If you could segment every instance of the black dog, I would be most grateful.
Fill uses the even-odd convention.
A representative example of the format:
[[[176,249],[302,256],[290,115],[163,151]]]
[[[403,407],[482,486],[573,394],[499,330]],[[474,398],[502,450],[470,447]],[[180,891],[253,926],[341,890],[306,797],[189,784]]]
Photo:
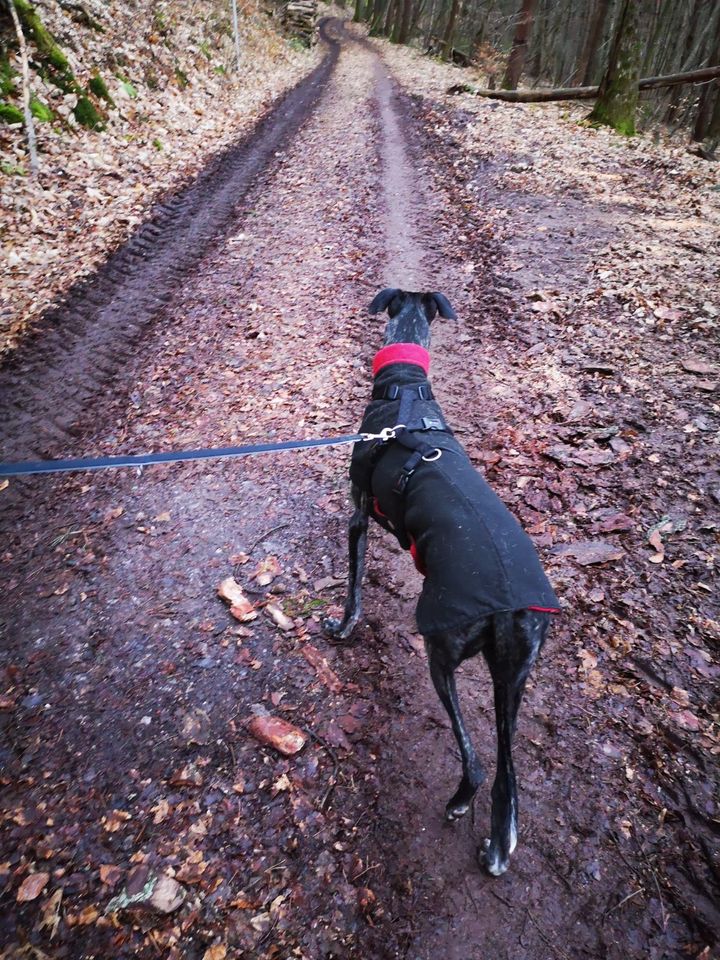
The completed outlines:
[[[389,316],[383,347],[373,360],[374,388],[360,431],[378,436],[375,441],[355,444],[350,471],[353,498],[357,508],[349,525],[349,590],[343,620],[326,620],[325,629],[337,638],[348,638],[361,616],[361,590],[369,516],[394,534],[404,549],[410,549],[425,580],[416,611],[419,630],[424,636],[433,684],[448,714],[461,752],[463,776],[445,811],[448,821],[464,815],[485,776],[465,728],[456,693],[454,671],[462,661],[481,652],[488,663],[493,682],[498,743],[496,776],[492,790],[492,827],[483,861],[491,874],[500,875],[506,870],[517,839],[517,792],[511,745],[526,679],[544,641],[552,613],[558,612],[558,601],[545,576],[531,540],[473,466],[445,423],[428,381],[430,324],[437,312],[444,318],[457,319],[447,299],[440,293],[412,293],[390,288],[379,293],[368,308],[372,315],[387,309]]]

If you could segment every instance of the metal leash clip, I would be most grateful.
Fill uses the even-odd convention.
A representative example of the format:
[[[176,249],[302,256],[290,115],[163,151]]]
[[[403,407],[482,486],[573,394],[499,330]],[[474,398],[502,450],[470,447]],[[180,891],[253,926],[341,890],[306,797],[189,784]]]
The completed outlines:
[[[363,441],[379,440],[383,442],[387,442],[395,438],[398,431],[405,428],[406,424],[398,424],[393,427],[385,427],[378,434],[370,433],[361,433],[360,435]]]

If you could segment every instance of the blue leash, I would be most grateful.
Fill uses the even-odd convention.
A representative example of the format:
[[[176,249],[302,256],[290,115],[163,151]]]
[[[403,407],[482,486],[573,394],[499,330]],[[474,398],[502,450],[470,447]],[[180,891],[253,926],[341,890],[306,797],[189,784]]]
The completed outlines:
[[[224,458],[233,458],[270,452],[317,448],[349,444],[372,439],[382,439],[380,435],[366,434],[356,434],[333,438],[313,439],[184,451],[173,451],[141,455],[32,461],[0,464],[0,477],[5,477],[130,467],[141,467],[155,464],[210,460]]]

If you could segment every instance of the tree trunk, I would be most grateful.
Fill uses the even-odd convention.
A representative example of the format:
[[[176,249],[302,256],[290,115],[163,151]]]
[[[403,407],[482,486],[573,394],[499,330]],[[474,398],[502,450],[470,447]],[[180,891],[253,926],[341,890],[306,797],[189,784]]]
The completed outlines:
[[[545,102],[578,99],[591,99],[600,95],[599,86],[513,91],[475,88],[467,84],[457,84],[448,88],[447,93],[467,93],[508,102]],[[693,71],[661,77],[644,78],[637,81],[638,90],[651,89],[689,83],[710,81],[720,77],[720,65]]]
[[[241,71],[241,53],[238,20],[237,0],[232,0],[232,13],[233,33],[236,57],[236,65],[239,74]]]
[[[517,19],[517,23],[511,50],[502,84],[502,89],[511,90],[516,90],[523,69],[527,49],[528,41],[532,27],[535,8],[537,0],[523,0]]]
[[[403,0],[402,5],[402,12],[398,37],[398,42],[402,44],[406,44],[410,36],[413,7],[413,0]]]
[[[453,43],[454,32],[460,5],[460,0],[452,0],[451,10],[449,16],[442,40],[442,58],[447,61],[451,59]]]
[[[392,43],[397,43],[401,42],[400,39],[403,17],[404,5],[407,0],[396,0],[396,2],[390,38]]]
[[[594,74],[594,66],[602,39],[610,5],[610,0],[596,0],[585,44],[580,57],[575,75],[574,82],[580,85],[587,86],[591,84]]]
[[[708,135],[713,111],[715,88],[716,84],[711,84],[704,87],[699,100],[693,132],[692,136],[695,141],[702,142]]]
[[[369,32],[370,36],[379,36],[383,31],[383,25],[387,9],[382,0],[375,0]]]
[[[642,47],[640,35],[640,10],[641,0],[622,0],[607,68],[600,86],[598,100],[588,118],[591,122],[595,122],[609,126],[618,132],[630,136],[635,135],[635,115],[638,99],[638,81]]]
[[[33,178],[37,176],[39,167],[33,116],[31,110],[31,97],[29,68],[27,48],[23,31],[13,0],[8,0],[9,11],[12,19],[19,47],[22,69],[22,79],[23,109],[28,146],[28,151],[31,174]]]
[[[717,87],[714,108],[706,135],[710,145],[709,150],[711,155],[713,155],[720,141],[720,86]]]
[[[399,0],[389,0],[386,12],[384,23],[383,32],[384,36],[390,36],[392,28],[396,6],[399,2]]]
[[[704,85],[700,96],[693,133],[693,139],[701,142],[708,136],[714,110],[714,106],[720,86],[716,81]],[[720,61],[720,31],[712,48],[710,58],[712,63]]]

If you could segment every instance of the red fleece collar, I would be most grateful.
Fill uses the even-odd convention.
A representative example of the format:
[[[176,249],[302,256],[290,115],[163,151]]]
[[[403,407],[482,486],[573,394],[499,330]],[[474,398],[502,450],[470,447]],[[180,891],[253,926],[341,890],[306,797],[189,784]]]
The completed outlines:
[[[429,371],[430,361],[430,356],[427,350],[418,344],[410,343],[396,343],[385,346],[377,352],[373,360],[372,372],[374,377],[386,366],[397,363],[410,363],[422,367],[426,375]]]

